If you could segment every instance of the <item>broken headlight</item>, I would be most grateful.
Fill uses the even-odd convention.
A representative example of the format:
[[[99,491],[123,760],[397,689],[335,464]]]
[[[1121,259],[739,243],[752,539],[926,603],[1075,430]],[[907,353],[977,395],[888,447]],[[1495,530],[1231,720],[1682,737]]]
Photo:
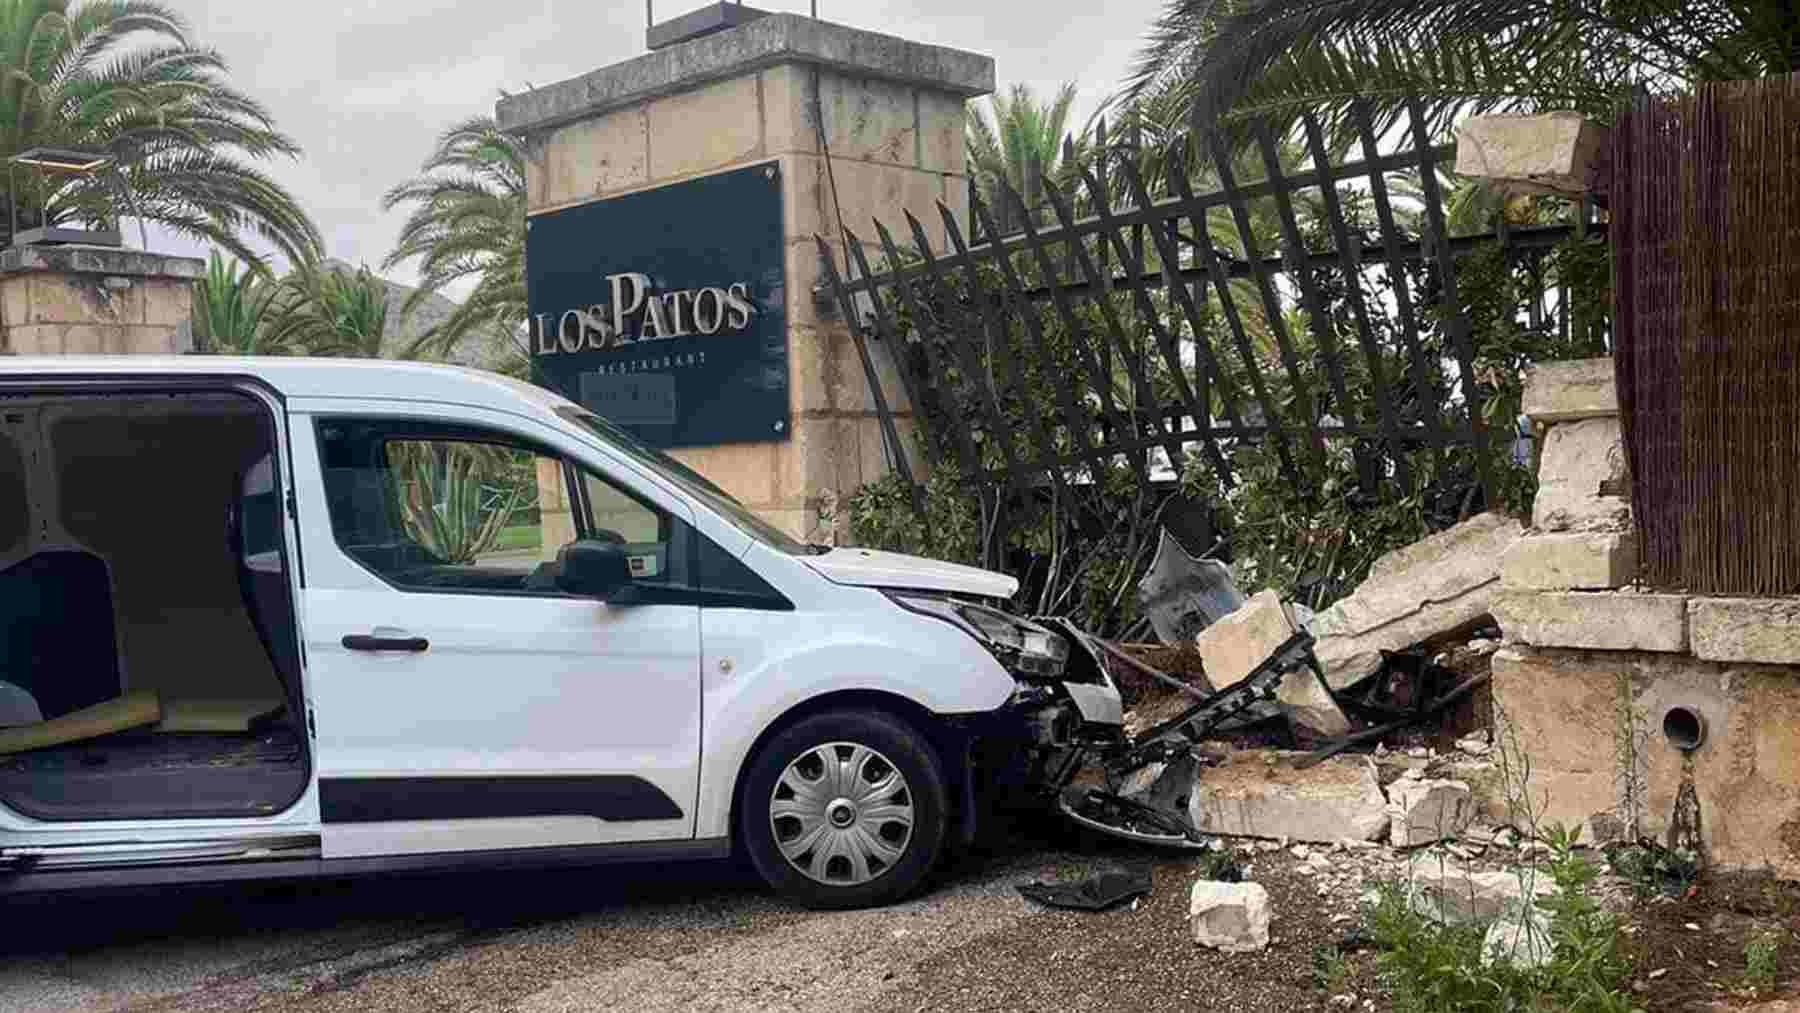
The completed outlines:
[[[983,644],[1017,675],[1038,678],[1054,678],[1062,676],[1070,647],[1063,636],[1044,627],[989,607],[937,597],[890,594],[891,598],[904,608],[945,620],[962,628]]]

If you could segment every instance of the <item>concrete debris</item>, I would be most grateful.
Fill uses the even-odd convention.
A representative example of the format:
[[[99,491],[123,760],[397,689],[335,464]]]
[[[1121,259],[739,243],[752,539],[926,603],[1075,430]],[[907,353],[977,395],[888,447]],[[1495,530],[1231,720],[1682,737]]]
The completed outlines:
[[[1449,923],[1488,924],[1505,917],[1521,917],[1533,908],[1533,900],[1553,893],[1549,877],[1527,869],[1516,872],[1478,871],[1447,861],[1423,861],[1415,864],[1409,878],[1409,897],[1414,910],[1428,917]]]
[[[1473,735],[1457,740],[1456,747],[1466,753],[1476,756],[1484,756],[1492,749],[1491,744],[1484,735]]]
[[[1489,615],[1492,600],[1499,587],[1501,558],[1522,533],[1518,521],[1497,513],[1483,514],[1380,558],[1356,592],[1319,613],[1309,627],[1319,639],[1315,651],[1331,687],[1340,690],[1377,670],[1383,650],[1402,651],[1444,635],[1472,628]]]
[[[1190,923],[1195,943],[1229,953],[1257,952],[1269,945],[1270,906],[1266,889],[1257,883],[1225,883],[1202,879],[1194,884],[1190,902]]]
[[[1405,778],[1392,785],[1389,791],[1390,843],[1398,847],[1414,846],[1454,838],[1473,821],[1474,809],[1468,786],[1461,782],[1449,780],[1425,780]]]
[[[1550,923],[1547,914],[1535,909],[1523,916],[1503,918],[1490,926],[1483,940],[1482,965],[1488,966],[1497,961],[1507,962],[1520,969],[1535,969],[1550,963],[1554,956],[1554,946],[1550,933]]]
[[[1276,591],[1265,590],[1252,597],[1244,606],[1218,620],[1200,632],[1196,641],[1207,676],[1219,690],[1237,684],[1295,634],[1295,619]],[[1347,718],[1309,670],[1303,669],[1287,674],[1276,693],[1280,709],[1292,721],[1321,736],[1334,739],[1351,731]]]
[[[1264,754],[1248,751],[1233,754],[1221,765],[1204,771],[1189,802],[1189,815],[1196,828],[1208,834],[1257,837],[1330,844],[1343,838],[1370,841],[1384,836],[1388,826],[1386,803],[1373,769],[1359,758],[1337,757],[1302,771],[1293,769],[1291,760],[1305,754],[1271,754],[1283,761],[1272,765],[1260,759]]]

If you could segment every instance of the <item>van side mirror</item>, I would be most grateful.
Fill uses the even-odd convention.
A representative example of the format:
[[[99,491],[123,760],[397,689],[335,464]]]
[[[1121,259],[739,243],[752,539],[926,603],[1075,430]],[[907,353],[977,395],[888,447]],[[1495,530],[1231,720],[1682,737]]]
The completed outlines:
[[[557,588],[567,594],[604,600],[633,583],[628,560],[622,546],[613,543],[590,540],[579,540],[566,545],[558,552]]]

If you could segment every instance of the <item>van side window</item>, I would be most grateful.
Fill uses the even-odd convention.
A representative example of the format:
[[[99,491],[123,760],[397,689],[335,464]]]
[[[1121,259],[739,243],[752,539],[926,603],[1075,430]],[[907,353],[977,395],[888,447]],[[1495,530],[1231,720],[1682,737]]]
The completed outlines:
[[[561,548],[578,539],[597,539],[624,545],[636,581],[649,583],[686,582],[686,525],[600,478],[582,474],[560,458],[486,431],[423,423],[331,419],[318,425],[325,486],[335,537],[347,553],[393,585],[406,590],[556,595],[557,558]]]

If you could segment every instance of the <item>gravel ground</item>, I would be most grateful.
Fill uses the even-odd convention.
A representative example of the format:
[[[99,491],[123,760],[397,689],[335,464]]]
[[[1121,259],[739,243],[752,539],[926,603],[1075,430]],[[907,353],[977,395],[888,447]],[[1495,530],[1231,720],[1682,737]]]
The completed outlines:
[[[147,1011],[502,1011],[530,1013],[583,1010],[686,1011],[1225,1009],[1245,1011],[1325,1008],[1326,993],[1312,975],[1315,950],[1337,930],[1307,863],[1286,852],[1256,854],[1250,875],[1273,896],[1275,944],[1266,953],[1230,956],[1195,948],[1186,928],[1187,894],[1199,862],[1124,845],[1055,835],[1026,841],[1009,856],[964,859],[919,899],[883,910],[818,914],[783,905],[730,864],[358,882],[15,903],[0,918],[0,1010]],[[1078,878],[1109,866],[1147,863],[1153,868],[1154,892],[1136,905],[1101,914],[1050,911],[1022,899],[1014,887],[1027,882]]]

